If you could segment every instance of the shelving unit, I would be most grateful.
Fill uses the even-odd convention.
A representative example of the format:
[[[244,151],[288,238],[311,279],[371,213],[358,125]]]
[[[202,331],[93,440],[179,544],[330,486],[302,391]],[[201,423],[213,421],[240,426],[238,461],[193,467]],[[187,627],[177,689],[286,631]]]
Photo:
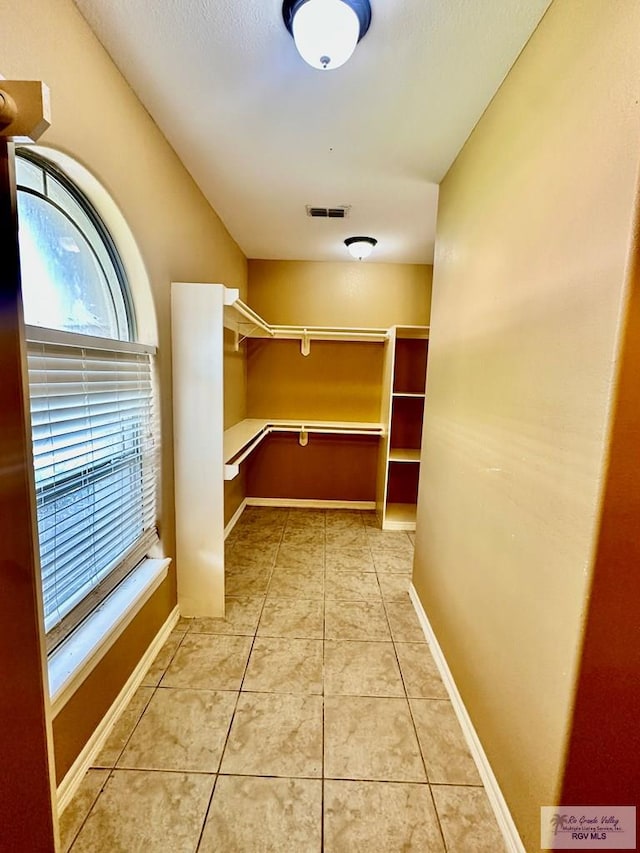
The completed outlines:
[[[241,466],[272,433],[297,434],[295,445],[305,447],[312,434],[325,441],[330,437],[352,436],[355,444],[378,442],[385,430],[381,422],[352,420],[293,418],[248,418],[223,431],[224,327],[233,331],[237,348],[245,338],[299,341],[302,355],[309,355],[312,341],[372,343],[383,345],[388,337],[388,329],[367,328],[271,325],[239,299],[239,291],[218,284],[173,283],[172,288],[172,320],[174,407],[174,446],[179,606],[184,616],[220,616],[224,614],[224,482],[237,476]],[[323,469],[333,485],[330,465],[324,465]]]
[[[414,530],[416,525],[416,510],[419,474],[420,452],[425,396],[425,386],[428,344],[428,328],[415,326],[407,327],[392,327],[386,353],[383,395],[383,408],[381,419],[385,425],[385,434],[379,462],[377,500],[377,510],[383,529]]]

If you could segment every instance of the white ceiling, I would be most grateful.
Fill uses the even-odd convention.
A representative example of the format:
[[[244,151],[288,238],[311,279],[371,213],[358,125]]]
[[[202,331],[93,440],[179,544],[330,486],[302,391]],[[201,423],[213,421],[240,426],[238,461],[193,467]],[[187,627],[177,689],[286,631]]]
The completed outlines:
[[[248,258],[347,260],[343,238],[358,234],[373,235],[380,242],[371,260],[429,264],[433,257],[438,185],[547,8],[551,0],[372,0],[372,24],[347,65],[323,73],[305,65],[282,21],[280,0],[75,0],[79,8]],[[307,218],[304,206],[352,205],[345,221]]]

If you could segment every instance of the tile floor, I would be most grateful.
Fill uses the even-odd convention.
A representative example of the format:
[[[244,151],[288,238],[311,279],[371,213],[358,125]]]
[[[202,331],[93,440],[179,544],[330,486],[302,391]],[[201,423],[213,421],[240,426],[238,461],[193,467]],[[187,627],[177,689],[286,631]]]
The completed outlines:
[[[505,849],[487,799],[408,596],[413,546],[411,535],[379,530],[373,513],[248,508],[227,541],[227,618],[180,620],[61,819],[63,849],[75,852],[222,853],[407,853],[499,853]]]

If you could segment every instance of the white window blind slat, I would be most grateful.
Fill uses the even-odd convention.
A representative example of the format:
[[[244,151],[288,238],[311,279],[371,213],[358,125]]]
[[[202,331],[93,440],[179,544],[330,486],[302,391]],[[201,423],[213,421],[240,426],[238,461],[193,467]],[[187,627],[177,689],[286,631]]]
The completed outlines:
[[[120,345],[109,351],[102,340],[94,347],[89,340],[76,347],[69,340],[62,344],[55,341],[28,342],[28,356],[39,537],[44,592],[45,628],[49,632],[78,607],[82,619],[81,602],[111,574],[121,575],[134,566],[156,539],[156,490],[158,445],[152,381],[152,364],[149,349],[129,342],[124,350]]]

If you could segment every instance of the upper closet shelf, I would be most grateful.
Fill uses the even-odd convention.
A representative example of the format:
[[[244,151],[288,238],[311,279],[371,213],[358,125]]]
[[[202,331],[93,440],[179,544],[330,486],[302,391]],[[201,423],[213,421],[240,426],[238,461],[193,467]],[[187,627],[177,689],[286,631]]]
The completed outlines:
[[[239,466],[253,451],[268,434],[275,432],[298,433],[301,446],[307,445],[309,434],[362,435],[381,436],[383,432],[383,425],[379,423],[328,421],[309,421],[270,419],[245,419],[224,431],[224,480],[234,479],[239,474]]]
[[[239,298],[239,289],[225,288],[225,298],[224,325],[235,333],[235,350],[245,338],[264,338],[301,340],[301,353],[306,356],[310,351],[310,341],[315,340],[355,342],[384,342],[388,337],[388,330],[380,328],[364,328],[315,326],[271,325]]]

